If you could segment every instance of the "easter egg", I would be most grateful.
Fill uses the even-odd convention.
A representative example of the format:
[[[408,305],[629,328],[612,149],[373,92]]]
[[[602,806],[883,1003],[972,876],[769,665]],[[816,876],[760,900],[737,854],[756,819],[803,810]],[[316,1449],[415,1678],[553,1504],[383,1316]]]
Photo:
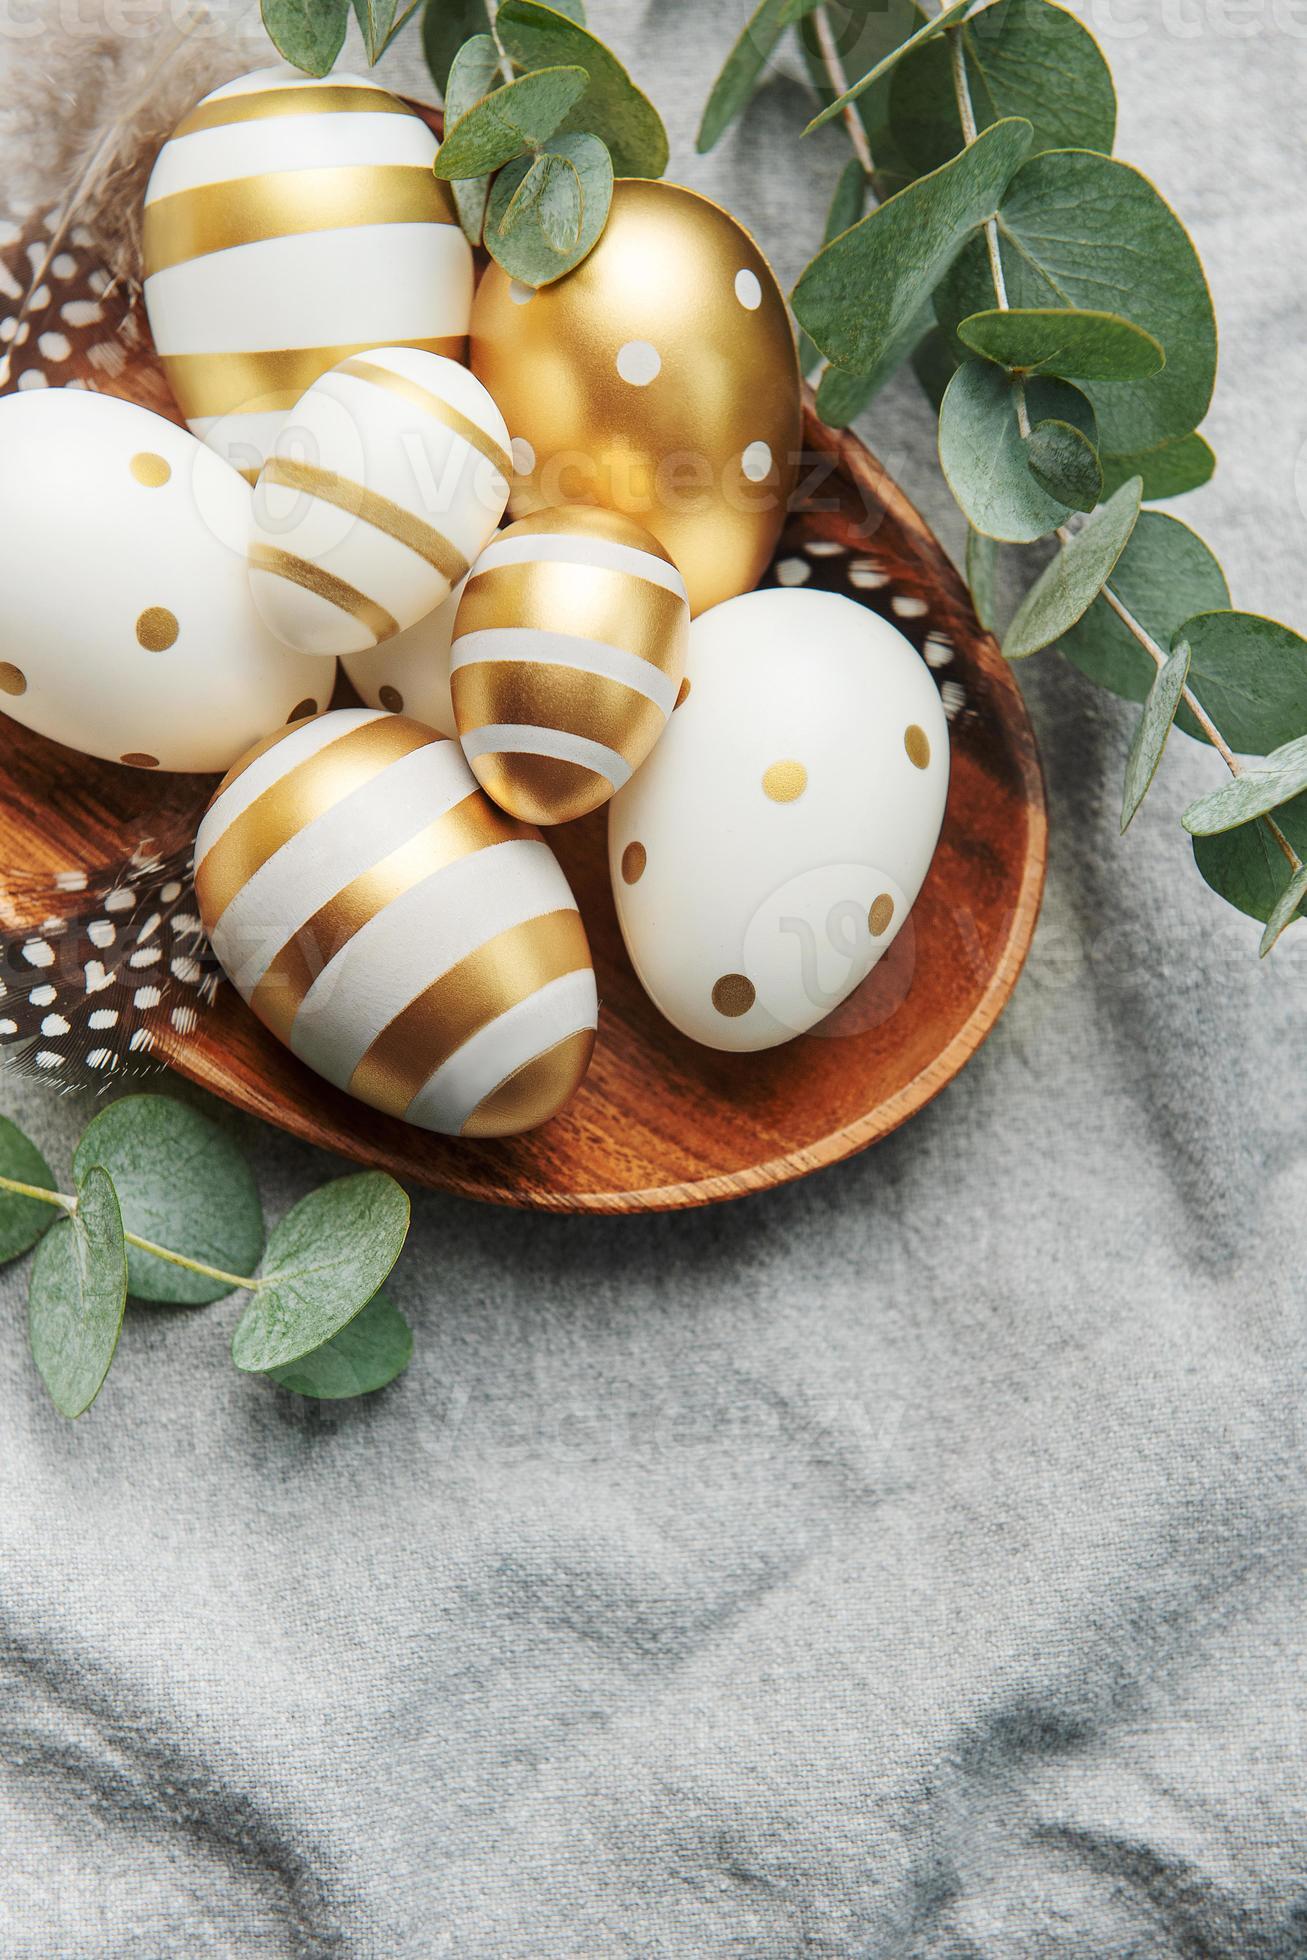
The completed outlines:
[[[949,774],[948,726],[931,672],[906,638],[884,618],[844,597],[815,590],[777,589],[746,594],[702,615],[691,627],[686,696],[649,762],[609,806],[609,860],[617,912],[631,962],[654,1003],[682,1032],[715,1049],[745,1051],[772,1047],[817,1024],[863,980],[897,936],[926,876],[942,824]]]
[[[255,601],[266,623],[288,644],[307,652],[335,655],[363,651],[411,626],[442,603],[495,531],[507,503],[510,460],[504,420],[483,386],[459,363],[419,350],[395,347],[349,357],[314,382],[289,415],[256,482],[249,568]]]
[[[595,1038],[597,1000],[586,935],[562,869],[539,833],[496,810],[479,790],[457,744],[409,719],[368,709],[341,709],[319,716],[254,747],[225,778],[201,822],[196,844],[196,890],[202,921],[225,972],[262,1022],[302,1060],[339,1089],[420,1127],[474,1138],[513,1134],[544,1122],[565,1105],[586,1072]]]
[[[5,541],[0,596],[0,707],[23,725],[89,755],[151,769],[221,773],[254,739],[325,704],[332,690],[333,667],[284,648],[262,624],[250,594],[243,553],[251,515],[251,489],[231,467],[176,425],[132,403],[80,389],[20,392],[0,398],[0,533]]]
[[[800,443],[799,373],[786,306],[769,266],[751,237],[721,207],[678,185],[631,179],[616,183],[609,219],[599,243],[578,268],[535,294],[492,264],[481,280],[472,315],[471,364],[504,411],[518,467],[510,504],[515,517],[549,506],[591,504],[627,513],[653,533],[683,573],[694,613],[752,588],[770,561],[797,471]]]
[[[480,784],[503,808],[528,821],[551,824],[579,816],[605,803],[645,760],[667,724],[683,674],[689,617],[684,581],[659,544],[628,517],[594,508],[545,511],[509,525],[479,557],[459,602],[450,654],[452,705],[464,751]]]
[[[285,66],[246,75],[210,93],[184,118],[160,153],[147,186],[143,225],[144,294],[152,335],[174,395],[191,429],[254,479],[287,412],[316,378],[344,358],[391,343],[462,358],[473,284],[471,255],[447,188],[431,174],[436,140],[419,116],[373,82],[338,73],[317,81]]]
[[[450,687],[450,646],[457,609],[466,580],[459,584],[444,603],[412,627],[368,651],[344,657],[342,664],[353,686],[365,704],[405,714],[446,736],[458,739]]]

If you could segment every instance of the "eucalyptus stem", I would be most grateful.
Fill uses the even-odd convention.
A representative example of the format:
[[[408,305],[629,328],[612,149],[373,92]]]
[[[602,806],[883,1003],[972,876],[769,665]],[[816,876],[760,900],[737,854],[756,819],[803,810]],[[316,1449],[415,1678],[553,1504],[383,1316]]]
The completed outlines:
[[[977,138],[978,130],[966,67],[960,27],[946,31],[955,96],[965,144],[969,147]],[[999,240],[996,215],[985,221],[983,229],[991,277],[998,308],[1003,311],[1010,310]],[[1024,440],[1030,437],[1031,425],[1023,377],[1017,376],[1014,385],[1014,399],[1019,433]]]
[[[836,98],[846,93],[849,85],[825,5],[818,7],[814,16],[814,27],[820,56]],[[853,151],[870,186],[874,175],[874,161],[865,127],[853,103],[847,103],[841,113]]]
[[[124,1229],[123,1236],[125,1242],[166,1262],[228,1285],[234,1289],[258,1291],[264,1283],[260,1278],[232,1274],[203,1262],[175,1252]],[[71,1217],[77,1210],[77,1200],[75,1196],[41,1187],[0,1175],[0,1189],[62,1209]]]

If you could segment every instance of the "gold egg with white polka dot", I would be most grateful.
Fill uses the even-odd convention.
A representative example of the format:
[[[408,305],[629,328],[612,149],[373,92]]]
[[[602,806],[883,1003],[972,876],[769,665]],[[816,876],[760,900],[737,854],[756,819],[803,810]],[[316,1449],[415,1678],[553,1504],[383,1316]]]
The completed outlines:
[[[497,400],[514,441],[513,516],[559,505],[599,505],[633,517],[657,538],[684,575],[693,614],[753,588],[771,558],[796,476],[800,445],[799,373],[793,336],[781,290],[756,243],[734,218],[708,199],[677,185],[631,178],[616,183],[609,221],[595,250],[566,277],[534,293],[492,264],[481,280],[472,314],[470,357],[474,371]]]

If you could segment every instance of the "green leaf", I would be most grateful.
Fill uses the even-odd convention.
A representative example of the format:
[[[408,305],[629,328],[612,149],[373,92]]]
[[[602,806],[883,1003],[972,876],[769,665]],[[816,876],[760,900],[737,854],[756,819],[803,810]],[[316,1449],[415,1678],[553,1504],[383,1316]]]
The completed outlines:
[[[511,197],[497,228],[501,237],[506,237],[521,223],[529,219],[535,223],[551,251],[562,256],[568,255],[579,242],[583,212],[583,200],[579,176],[570,158],[553,153],[542,153],[532,163]]]
[[[350,9],[349,0],[261,0],[261,13],[264,26],[283,59],[312,76],[321,77],[330,71],[344,44]]]
[[[1191,647],[1191,688],[1232,749],[1240,754],[1266,756],[1307,729],[1307,642],[1290,628],[1262,616],[1231,610],[1216,610],[1190,618],[1179,629]]]
[[[1164,366],[1164,350],[1152,336],[1116,314],[1095,311],[1051,308],[990,310],[968,316],[957,325],[957,335],[967,348],[1007,368],[1051,374],[1070,380],[1128,381],[1146,378]]]
[[[297,1361],[267,1371],[269,1378],[293,1393],[318,1400],[338,1400],[373,1392],[391,1383],[409,1365],[413,1344],[410,1326],[382,1290],[331,1340]]]
[[[499,53],[492,36],[486,34],[472,36],[458,51],[448,74],[445,96],[446,121],[452,126],[494,90],[499,73]],[[457,180],[451,186],[462,229],[474,247],[482,242],[486,204],[490,186],[490,175],[484,174],[477,177]]]
[[[266,1372],[302,1358],[335,1337],[375,1295],[395,1263],[407,1234],[410,1211],[408,1197],[392,1177],[375,1171],[338,1179],[308,1194],[272,1232],[258,1288],[235,1331],[232,1350],[236,1366],[246,1372]]]
[[[543,151],[569,160],[578,178],[582,195],[580,231],[575,246],[560,253],[543,229],[538,203],[530,206],[523,220],[505,232],[500,227],[516,193],[533,164],[523,158],[503,169],[494,180],[487,213],[486,246],[492,257],[511,277],[537,288],[551,283],[580,263],[595,246],[606,222],[612,197],[613,167],[604,144],[595,136],[575,135],[552,138]]]
[[[965,572],[968,586],[977,617],[987,632],[997,632],[997,593],[998,545],[995,540],[969,527],[966,541]]]
[[[1181,817],[1185,828],[1193,835],[1210,835],[1226,831],[1274,810],[1307,789],[1307,734],[1288,742],[1228,782],[1190,804]],[[1189,646],[1182,640],[1181,646],[1187,654]]]
[[[1278,913],[1291,869],[1265,817],[1228,832],[1192,838],[1194,858],[1205,881],[1231,905],[1266,924]],[[1276,810],[1273,820],[1301,860],[1307,860],[1307,794]],[[1299,912],[1291,911],[1278,923],[1277,934]]]
[[[126,1299],[127,1272],[121,1215],[112,1182],[106,1171],[95,1165],[77,1184],[77,1209],[73,1216],[64,1218],[40,1243],[32,1266],[29,1291],[29,1333],[32,1355],[57,1409],[70,1420],[82,1415],[95,1399],[107,1375],[118,1342]]]
[[[1183,523],[1167,514],[1143,511],[1112,576],[1112,591],[1164,651],[1170,651],[1176,632],[1195,608],[1205,611],[1229,605],[1229,594],[1221,567],[1201,539]],[[1157,671],[1155,663],[1101,597],[1062,639],[1061,650],[1072,663],[1091,680],[1126,699],[1141,703],[1147,698]],[[1178,724],[1190,734],[1197,731],[1182,707]]]
[[[917,380],[938,415],[948,386],[960,364],[952,350],[951,336],[946,335],[937,324],[928,333],[911,356],[911,364]]]
[[[1259,948],[1260,958],[1266,958],[1287,926],[1299,912],[1303,899],[1307,894],[1307,863],[1303,863],[1290,877],[1268,920]]]
[[[1106,494],[1110,494],[1132,475],[1141,475],[1145,502],[1180,496],[1210,480],[1217,460],[1207,440],[1195,432],[1149,451],[1101,456]]]
[[[1033,125],[1032,152],[1071,148],[1111,153],[1115,131],[1116,105],[1110,70],[1093,36],[1074,15],[1044,0],[1002,0],[973,14],[959,30],[978,128],[983,129],[1007,116],[1022,116]],[[963,137],[951,75],[949,48],[937,41],[915,50],[895,71],[889,93],[889,117],[898,147],[916,170],[932,170],[962,147]]]
[[[914,0],[827,0],[821,9],[824,26],[835,44],[845,75],[864,76],[888,53],[902,45],[923,23],[926,17]],[[916,174],[899,155],[889,127],[890,74],[883,74],[879,81],[869,84],[853,105],[868,138],[878,175],[899,171],[905,183]],[[797,36],[812,87],[821,103],[830,104],[836,93],[829,81],[816,19],[806,18],[798,24]]]
[[[997,124],[951,162],[892,197],[823,249],[801,276],[792,298],[796,315],[829,360],[862,373],[870,372],[921,306],[976,227],[994,213],[1004,189],[1029,147],[1030,124],[1015,119]]]
[[[361,33],[369,65],[375,65],[391,36],[395,18],[396,0],[352,0],[353,8]]]
[[[0,1190],[0,1264],[7,1263],[27,1252],[50,1228],[61,1215],[58,1207],[14,1193]],[[56,1190],[54,1176],[40,1151],[10,1119],[0,1116],[0,1175],[41,1189]]]
[[[1136,477],[1115,493],[1061,549],[1024,598],[1005,635],[1002,652],[1010,659],[1025,658],[1054,642],[1081,618],[1108,581],[1138,519],[1141,483]]]
[[[829,427],[843,427],[855,419],[901,366],[933,327],[933,312],[928,299],[919,312],[908,320],[898,335],[886,345],[882,359],[869,374],[854,374],[845,369],[828,367],[822,375],[816,394],[816,405],[819,416]]]
[[[790,0],[763,0],[750,16],[730,52],[705,105],[696,141],[696,149],[700,154],[710,151],[753,95],[777,41],[789,22],[786,18]]]
[[[1189,648],[1182,644],[1157,671],[1135,731],[1126,766],[1120,831],[1125,832],[1151,784],[1161,759],[1187,679],[1189,664]]]
[[[1035,425],[1026,444],[1027,465],[1034,479],[1049,496],[1073,510],[1088,513],[1101,501],[1103,483],[1101,464],[1092,440],[1081,428],[1065,420],[1050,417]]]
[[[210,1119],[179,1101],[161,1095],[136,1095],[111,1104],[92,1120],[75,1149],[72,1169],[79,1180],[98,1164],[113,1178],[125,1229],[178,1253],[238,1275],[253,1275],[264,1246],[263,1213],[253,1177],[239,1149]],[[137,1299],[181,1305],[204,1304],[229,1294],[231,1287],[128,1246],[128,1290]]]
[[[802,133],[807,136],[840,113],[887,73],[892,67],[912,50],[933,39],[961,18],[974,0],[951,0],[939,13],[928,18],[903,42],[888,52],[850,87],[823,107],[817,116],[811,120]]]
[[[442,141],[433,166],[437,178],[454,181],[482,176],[517,158],[525,150],[544,142],[559,128],[588,85],[586,71],[578,66],[540,69],[494,89],[462,115]]]
[[[845,164],[837,180],[826,222],[823,242],[828,243],[859,220],[864,212],[868,182],[857,157],[851,157]],[[801,328],[798,337],[799,359],[802,372],[808,376],[821,358],[820,351]],[[829,426],[844,426],[833,422]]]
[[[490,35],[491,19],[484,0],[426,0],[422,24],[423,53],[434,82],[449,113],[448,92],[449,78],[459,50],[470,37]]]
[[[1166,365],[1145,380],[1085,384],[1097,414],[1102,449],[1123,453],[1154,447],[1192,432],[1207,411],[1215,375],[1216,337],[1210,297],[1199,260],[1180,222],[1145,177],[1126,164],[1085,151],[1057,151],[1034,156],[1015,173],[1004,194],[997,227],[1009,302],[1017,309],[1078,308],[1114,312],[1152,336],[1167,352]],[[946,328],[995,305],[995,295],[983,238],[969,241],[936,293],[937,316]]]
[[[1068,384],[1041,377],[1022,385],[988,362],[973,360],[960,367],[947,387],[940,411],[939,450],[941,465],[951,490],[973,528],[1005,542],[1028,543],[1054,530],[1069,515],[1069,505],[1050,495],[1034,478],[1027,464],[1027,444],[1020,431],[1017,406],[1018,390],[1024,385],[1028,413],[1032,419],[1058,419],[1079,428],[1092,442],[1095,418],[1087,402]]]
[[[518,65],[529,72],[557,63],[575,64],[586,70],[590,85],[558,132],[562,134],[589,134],[603,139],[617,175],[658,178],[666,170],[668,151],[666,132],[655,108],[631,80],[623,66],[599,40],[557,8],[541,4],[541,0],[504,0],[496,20],[500,36]]]

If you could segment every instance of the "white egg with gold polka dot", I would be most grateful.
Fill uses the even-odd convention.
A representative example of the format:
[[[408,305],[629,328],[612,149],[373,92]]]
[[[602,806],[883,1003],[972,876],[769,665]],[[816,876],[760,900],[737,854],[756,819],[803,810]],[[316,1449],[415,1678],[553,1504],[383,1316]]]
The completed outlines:
[[[908,639],[881,615],[843,596],[811,589],[771,589],[743,595],[705,612],[691,626],[685,690],[665,735],[642,770],[609,805],[609,858],[616,908],[629,956],[654,1004],[684,1033],[714,1049],[748,1051],[773,1047],[817,1025],[857,987],[895,940],[929,870],[943,820],[949,773],[948,725],[932,673]]]
[[[467,580],[463,580],[440,606],[412,627],[368,651],[344,657],[341,663],[358,695],[366,704],[409,716],[448,737],[458,739],[450,686],[450,646],[458,605]]]
[[[473,289],[472,258],[447,187],[432,176],[436,139],[420,116],[375,82],[337,72],[317,81],[290,67],[271,67],[242,77],[210,93],[182,120],[158,156],[146,193],[143,234],[144,294],[153,337],[175,396],[192,430],[253,479],[286,415],[313,380],[350,354],[393,343],[462,358]]]
[[[441,604],[495,531],[508,500],[509,435],[490,395],[463,365],[417,349],[389,348],[350,357],[314,382],[288,416],[255,485],[249,571],[255,602],[268,625],[288,644],[303,651],[331,655],[362,652],[410,628]]]
[[[690,616],[685,583],[663,547],[633,519],[606,510],[582,508],[543,511],[510,525],[490,543],[474,565],[458,608],[450,653],[451,700],[465,753],[481,785],[503,808],[529,821],[550,824],[582,816],[608,800],[644,762],[667,725],[683,675]]]
[[[545,1122],[564,1106],[585,1076],[596,1035],[597,995],[586,935],[563,871],[539,833],[501,813],[480,791],[457,744],[404,716],[343,708],[307,721],[252,749],[224,780],[202,821],[196,841],[196,893],[205,930],[229,978],[267,1028],[327,1082],[385,1113],[429,1130],[480,1138],[513,1134]]]
[[[255,738],[326,705],[335,678],[332,664],[287,650],[264,626],[251,598],[245,560],[253,493],[236,471],[177,425],[124,400],[71,388],[27,391],[0,397],[0,536],[5,540],[0,599],[0,708],[30,729],[89,755],[148,769],[221,773]]]

